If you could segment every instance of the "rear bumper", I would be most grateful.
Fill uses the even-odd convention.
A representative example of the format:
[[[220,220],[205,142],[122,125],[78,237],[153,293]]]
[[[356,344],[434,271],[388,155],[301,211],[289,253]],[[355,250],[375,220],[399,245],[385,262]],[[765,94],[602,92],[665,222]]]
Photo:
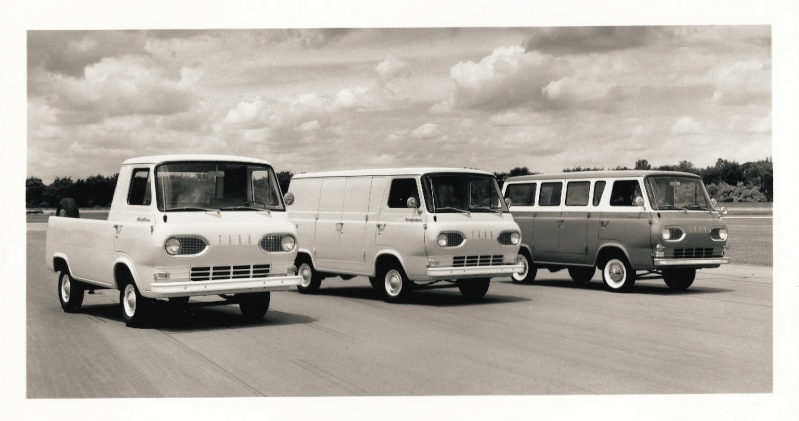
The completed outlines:
[[[196,281],[168,282],[151,283],[151,294],[155,297],[165,298],[172,297],[228,294],[261,292],[287,290],[301,284],[301,276],[292,275],[290,276],[277,276],[265,278],[236,279],[230,280]]]
[[[674,266],[695,267],[717,267],[722,264],[726,264],[730,263],[730,258],[726,257],[719,257],[715,258],[687,258],[689,259],[681,258],[654,258],[654,265],[657,267],[670,267]]]
[[[516,272],[520,272],[524,269],[524,265],[517,265],[480,266],[458,267],[439,267],[427,268],[427,277],[431,280],[438,280],[458,278],[479,278],[505,276],[509,276]]]

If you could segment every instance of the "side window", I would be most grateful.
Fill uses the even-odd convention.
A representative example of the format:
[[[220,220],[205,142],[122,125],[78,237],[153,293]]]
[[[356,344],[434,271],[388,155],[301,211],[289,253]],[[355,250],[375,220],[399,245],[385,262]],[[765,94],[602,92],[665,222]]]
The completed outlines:
[[[599,204],[605,188],[606,182],[604,181],[598,181],[595,183],[595,187],[593,197],[593,204],[594,206],[598,206]]]
[[[388,208],[407,208],[407,199],[413,196],[416,200],[419,204],[419,195],[415,178],[401,178],[392,180],[390,190],[388,201]]]
[[[567,182],[567,188],[565,204],[567,206],[587,206],[589,201],[590,181],[582,181],[578,182]]]
[[[643,202],[641,190],[637,180],[621,180],[619,181],[614,181],[610,199],[610,206],[640,206]],[[640,198],[640,204],[636,204],[637,197]]]
[[[510,199],[512,206],[530,206],[534,205],[535,201],[536,184],[533,183],[529,184],[509,184],[505,193],[505,197]]]
[[[549,183],[542,183],[540,188],[539,201],[539,206],[559,206],[561,200],[562,182],[551,182]]]
[[[151,201],[150,170],[148,169],[134,169],[131,178],[128,197],[128,204],[130,205],[145,206],[150,205]]]

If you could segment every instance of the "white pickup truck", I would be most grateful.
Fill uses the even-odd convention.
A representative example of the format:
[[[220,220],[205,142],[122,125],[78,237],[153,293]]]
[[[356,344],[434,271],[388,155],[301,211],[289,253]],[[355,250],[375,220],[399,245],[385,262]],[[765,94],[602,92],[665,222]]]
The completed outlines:
[[[217,303],[238,303],[244,318],[257,321],[266,314],[270,300],[270,291],[290,289],[302,283],[294,265],[297,253],[296,228],[289,220],[274,170],[268,162],[251,158],[211,155],[172,155],[136,158],[123,161],[107,220],[80,219],[74,199],[62,199],[54,217],[49,218],[46,243],[46,263],[48,268],[59,273],[58,294],[62,308],[67,312],[79,312],[86,290],[117,289],[122,318],[128,326],[138,326],[149,320],[156,300],[165,300],[174,305],[186,305],[191,296],[219,295],[226,300]]]

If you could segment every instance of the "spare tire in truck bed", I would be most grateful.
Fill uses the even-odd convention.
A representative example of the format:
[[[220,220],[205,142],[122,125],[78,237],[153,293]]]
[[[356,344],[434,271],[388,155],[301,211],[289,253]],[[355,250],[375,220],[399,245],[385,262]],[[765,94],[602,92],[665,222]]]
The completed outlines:
[[[59,203],[56,210],[56,216],[76,218],[80,217],[78,208],[76,202],[71,198],[63,198]]]

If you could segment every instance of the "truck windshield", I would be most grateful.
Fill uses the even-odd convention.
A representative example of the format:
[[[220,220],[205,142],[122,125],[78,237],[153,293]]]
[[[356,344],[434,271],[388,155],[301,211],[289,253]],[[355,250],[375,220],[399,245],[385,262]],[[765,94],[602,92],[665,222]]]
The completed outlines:
[[[705,187],[701,179],[681,176],[651,176],[646,179],[646,187],[650,200],[655,210],[708,210],[712,209]]]
[[[440,174],[427,174],[422,179],[425,200],[428,212],[435,213],[502,212],[509,212],[503,200],[495,178],[489,175],[462,173],[442,173]]]
[[[217,211],[221,210],[240,211],[285,210],[273,169],[265,165],[225,162],[173,162],[160,165],[155,169],[158,207],[160,211]]]

